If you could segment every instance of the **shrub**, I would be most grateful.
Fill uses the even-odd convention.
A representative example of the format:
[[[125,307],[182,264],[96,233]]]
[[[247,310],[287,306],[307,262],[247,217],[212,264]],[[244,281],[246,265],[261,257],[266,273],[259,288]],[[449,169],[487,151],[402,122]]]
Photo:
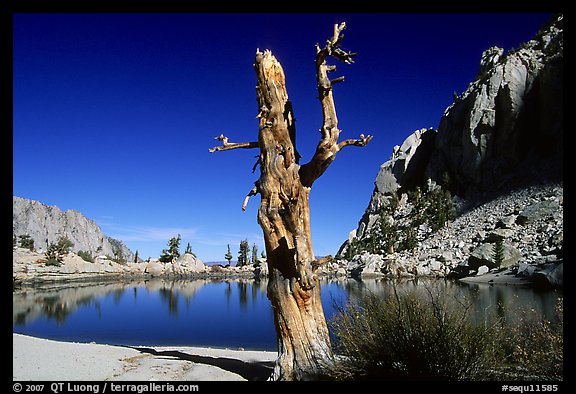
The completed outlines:
[[[73,242],[66,237],[60,237],[56,244],[52,243],[48,245],[47,251],[45,252],[45,256],[47,260],[46,266],[57,266],[61,265],[64,256],[68,253],[70,248],[74,245]]]
[[[563,379],[563,301],[560,297],[556,307],[556,319],[550,321],[537,314],[530,305],[501,304],[498,308],[512,308],[520,318],[506,324],[502,319],[484,320],[473,319],[470,312],[472,305],[453,299],[442,298],[440,293],[433,294],[428,288],[428,297],[417,295],[415,291],[398,294],[395,289],[394,294],[384,299],[373,294],[363,295],[356,304],[336,307],[337,311],[330,324],[335,335],[335,358],[327,368],[327,376],[340,380],[507,380],[559,381]]]
[[[45,266],[60,266],[62,263],[62,261],[54,258],[49,258],[45,264]]]
[[[50,244],[47,249],[45,253],[45,258],[46,256],[47,261],[45,265],[48,266],[60,266],[63,260],[63,256],[60,254],[60,250],[58,245],[56,244]]]
[[[63,255],[67,254],[70,250],[70,248],[74,246],[74,244],[71,240],[64,236],[62,236],[58,239],[57,246],[58,250],[61,255]]]
[[[337,339],[335,343],[336,356],[332,365],[328,367],[328,374],[336,379],[352,380],[464,380],[479,379],[496,358],[494,329],[489,325],[481,325],[473,324],[468,317],[468,308],[463,307],[457,308],[450,307],[437,296],[430,295],[428,300],[411,293],[399,294],[395,291],[393,296],[384,299],[372,294],[364,295],[358,305],[350,304],[345,307],[338,307],[337,313],[331,324]]]
[[[82,258],[84,260],[88,262],[94,263],[94,259],[91,254],[90,252],[81,250],[77,252],[78,256]]]
[[[34,251],[34,240],[28,235],[21,235],[19,236],[20,240],[20,247],[29,249],[30,251]]]
[[[530,307],[523,308],[519,321],[502,332],[502,349],[505,355],[505,362],[500,368],[496,369],[494,379],[503,380],[536,380],[547,381],[552,380],[557,381],[563,379],[563,301],[560,297],[556,306],[556,315],[558,320],[553,322],[543,318],[535,313],[534,309]]]

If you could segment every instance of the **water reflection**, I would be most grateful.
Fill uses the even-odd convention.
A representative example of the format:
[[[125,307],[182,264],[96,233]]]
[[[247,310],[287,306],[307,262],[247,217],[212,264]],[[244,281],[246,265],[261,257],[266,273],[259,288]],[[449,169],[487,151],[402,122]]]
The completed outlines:
[[[276,350],[276,345],[272,309],[266,295],[267,282],[243,279],[229,280],[173,280],[156,279],[147,280],[93,284],[84,283],[47,285],[31,289],[19,289],[13,293],[13,332],[55,339],[118,344],[191,345]],[[434,294],[446,302],[471,306],[472,318],[480,322],[496,316],[512,325],[524,316],[518,312],[533,308],[535,316],[553,321],[557,319],[555,306],[562,294],[556,291],[538,292],[531,289],[508,286],[487,286],[440,280],[407,280],[401,281],[378,279],[359,281],[345,278],[345,280],[322,280],[322,301],[327,320],[331,319],[339,305],[358,301],[367,291],[383,297],[393,296],[395,292],[414,291],[423,296]]]
[[[374,293],[384,298],[393,296],[395,292],[413,292],[425,298],[435,297],[450,307],[461,308],[469,308],[471,318],[479,322],[487,321],[493,318],[501,318],[505,324],[516,324],[521,319],[533,318],[546,319],[552,322],[558,321],[556,306],[562,300],[562,292],[557,290],[537,291],[528,287],[466,283],[451,280],[431,279],[396,280],[395,279],[377,279],[360,281],[350,280],[343,282],[343,286],[349,296],[349,302],[356,302],[366,292]],[[533,312],[527,316],[526,311]]]

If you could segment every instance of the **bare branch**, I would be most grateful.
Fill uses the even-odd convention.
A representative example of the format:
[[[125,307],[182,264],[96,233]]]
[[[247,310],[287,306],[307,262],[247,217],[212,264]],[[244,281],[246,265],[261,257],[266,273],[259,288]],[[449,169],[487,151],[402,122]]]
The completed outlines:
[[[334,258],[330,255],[327,256],[319,258],[318,259],[311,262],[312,269],[314,273],[317,272],[318,268],[322,265],[330,263],[330,262],[334,261]]]
[[[327,57],[331,57],[349,64],[353,63],[353,58],[358,54],[342,50],[339,46],[344,36],[342,32],[346,27],[345,22],[334,25],[333,37],[326,41],[326,47],[321,48],[316,43],[316,70],[317,86],[323,114],[323,124],[320,132],[322,136],[318,144],[315,152],[310,162],[301,167],[299,173],[303,185],[310,187],[314,181],[322,175],[335,158],[338,151],[342,148],[349,145],[364,146],[371,140],[371,136],[366,137],[361,136],[360,140],[351,139],[338,143],[339,134],[338,121],[332,90],[335,84],[344,82],[344,76],[340,76],[330,80],[327,73],[335,71],[335,66],[326,64]]]
[[[342,82],[344,82],[345,78],[344,76],[339,76],[341,77],[338,77],[332,80],[330,80],[330,84],[333,86],[335,84]]]
[[[228,142],[228,138],[222,134],[214,138],[214,139],[222,141],[222,146],[217,146],[209,149],[209,152],[222,151],[236,149],[247,149],[258,148],[259,146],[258,142],[252,142],[232,143]]]
[[[254,173],[259,164],[261,164],[261,161],[260,156],[256,156],[257,158],[257,160],[252,169],[252,173]]]
[[[374,137],[370,136],[372,135],[364,136],[364,134],[360,134],[360,139],[348,139],[343,141],[338,144],[338,149],[340,150],[346,146],[352,145],[357,146],[363,147],[367,145],[371,140]]]
[[[258,193],[258,187],[256,186],[254,186],[246,196],[242,205],[242,211],[246,211],[246,207],[250,198]]]

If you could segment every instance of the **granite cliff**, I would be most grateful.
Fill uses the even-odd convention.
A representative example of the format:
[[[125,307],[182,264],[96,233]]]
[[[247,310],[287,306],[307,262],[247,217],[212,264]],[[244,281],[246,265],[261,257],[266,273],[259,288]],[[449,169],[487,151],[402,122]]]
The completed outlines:
[[[91,253],[94,257],[99,255],[112,257],[126,261],[134,262],[134,255],[123,242],[104,235],[96,222],[87,218],[79,212],[74,210],[61,211],[58,207],[46,205],[34,200],[13,196],[13,234],[17,239],[21,235],[28,235],[34,242],[35,249],[46,252],[48,244],[57,243],[59,238],[64,236],[71,240],[74,245],[69,249],[73,252],[83,251]]]
[[[482,52],[478,76],[461,95],[456,95],[452,104],[443,112],[438,129],[420,129],[409,135],[401,145],[394,147],[391,157],[380,167],[369,204],[358,225],[338,252],[339,268],[345,268],[348,274],[366,273],[446,276],[457,272],[461,275],[484,273],[498,268],[484,260],[479,266],[476,258],[483,243],[493,244],[498,237],[504,241],[507,255],[515,258],[505,263],[516,269],[523,264],[537,265],[562,260],[563,216],[563,15],[556,15],[532,40],[505,54],[503,49],[494,47]],[[535,213],[530,220],[523,220],[523,211]]]

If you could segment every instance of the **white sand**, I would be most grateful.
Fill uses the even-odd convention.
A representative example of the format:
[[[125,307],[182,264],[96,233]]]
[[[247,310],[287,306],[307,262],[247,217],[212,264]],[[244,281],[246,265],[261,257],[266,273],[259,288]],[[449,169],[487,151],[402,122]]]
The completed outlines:
[[[264,380],[271,372],[277,356],[276,352],[235,350],[192,347],[129,347],[94,344],[60,342],[17,334],[13,334],[13,380],[32,381],[46,380],[57,381],[77,381],[81,380],[102,381],[108,380],[119,381],[167,381],[188,380],[186,381],[223,381]]]

